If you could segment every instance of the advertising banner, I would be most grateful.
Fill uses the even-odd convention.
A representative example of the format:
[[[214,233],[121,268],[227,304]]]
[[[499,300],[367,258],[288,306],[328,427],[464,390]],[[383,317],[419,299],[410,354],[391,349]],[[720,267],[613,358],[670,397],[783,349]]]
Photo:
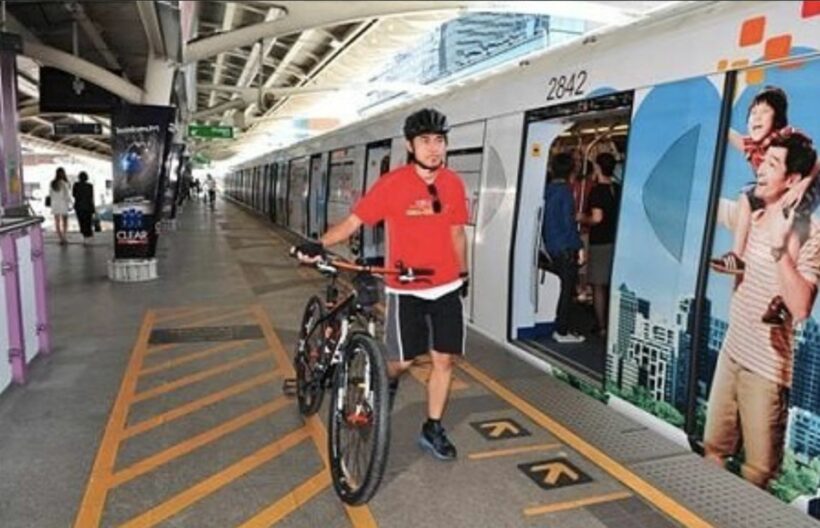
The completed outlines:
[[[167,148],[169,129],[175,114],[175,108],[162,106],[124,105],[112,113],[112,138],[113,160],[115,259],[145,259],[154,257],[157,237],[155,226],[160,210],[160,184]]]

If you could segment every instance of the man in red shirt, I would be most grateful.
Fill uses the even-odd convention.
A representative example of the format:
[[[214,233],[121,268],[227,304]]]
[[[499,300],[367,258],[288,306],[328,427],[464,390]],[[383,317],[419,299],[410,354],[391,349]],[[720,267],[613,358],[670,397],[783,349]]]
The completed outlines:
[[[344,241],[357,232],[363,223],[371,227],[384,220],[386,226],[387,242],[386,264],[402,262],[405,267],[433,269],[434,273],[428,280],[404,284],[393,277],[386,278],[386,296],[385,338],[388,357],[388,372],[391,379],[391,402],[397,388],[400,375],[408,369],[416,357],[430,353],[432,360],[432,371],[428,384],[428,419],[422,427],[419,445],[440,460],[454,460],[457,453],[440,422],[446,406],[455,358],[464,354],[465,333],[460,292],[467,285],[467,251],[464,227],[468,220],[465,189],[459,176],[444,166],[449,128],[445,116],[434,109],[423,109],[412,114],[405,120],[404,131],[411,162],[384,175],[354,207],[351,215],[328,230],[319,242],[308,242],[297,247],[297,254],[303,262],[314,262],[323,256],[325,248]]]

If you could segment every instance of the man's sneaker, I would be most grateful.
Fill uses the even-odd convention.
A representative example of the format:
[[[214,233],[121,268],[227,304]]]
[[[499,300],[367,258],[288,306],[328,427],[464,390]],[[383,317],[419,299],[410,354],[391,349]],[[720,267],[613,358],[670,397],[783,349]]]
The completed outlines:
[[[778,295],[771,300],[761,320],[765,324],[772,326],[782,326],[791,318],[791,314],[781,296]]]
[[[561,334],[557,332],[553,332],[552,337],[556,342],[566,344],[576,344],[585,342],[585,337],[571,332],[565,334]]]
[[[736,254],[730,251],[719,257],[710,260],[710,267],[714,270],[720,273],[724,273],[734,275],[743,275],[745,271],[745,262]]]
[[[447,437],[444,429],[438,421],[432,422],[428,420],[424,424],[418,441],[419,445],[423,450],[428,451],[436,458],[443,461],[451,461],[456,459],[457,455],[457,450]]]

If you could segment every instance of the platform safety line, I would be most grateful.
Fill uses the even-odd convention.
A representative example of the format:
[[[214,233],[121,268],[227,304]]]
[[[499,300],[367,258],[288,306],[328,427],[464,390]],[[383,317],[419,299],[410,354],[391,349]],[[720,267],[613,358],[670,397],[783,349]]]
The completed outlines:
[[[179,328],[189,328],[196,327],[236,317],[247,314],[248,312],[247,308],[242,308],[218,315],[208,317],[208,318],[192,321],[180,326]]]
[[[293,431],[222,470],[202,480],[193,486],[179,493],[147,511],[121,525],[121,528],[145,528],[157,525],[226,486],[234,481],[287,451],[309,438],[309,434],[305,426]]]
[[[237,348],[248,343],[248,340],[234,341],[219,344],[200,351],[192,353],[164,362],[143,368],[138,375],[143,376],[171,368],[214,355],[229,350]]]
[[[525,516],[533,516],[579,508],[602,503],[627,499],[634,495],[630,492],[615,492],[615,493],[569,501],[535,507],[531,507],[524,510]]]
[[[535,423],[547,430],[558,439],[598,466],[663,512],[685,526],[695,528],[706,528],[712,526],[672,498],[656,488],[591,444],[508,389],[500,383],[466,361],[460,361],[459,367],[489,390],[526,415]]]
[[[263,306],[255,304],[251,309],[264,333],[266,340],[274,353],[285,377],[295,377],[295,372],[283,344],[271,323]],[[325,467],[325,471],[329,476],[330,466],[327,451],[328,442],[326,429],[315,414],[306,419],[306,424],[311,437]],[[370,508],[366,505],[354,507],[343,504],[347,514],[354,528],[377,528],[377,524]]]
[[[137,403],[199,382],[236,369],[249,364],[272,358],[266,349],[243,358],[224,363],[221,365],[189,375],[144,391],[133,396],[132,403]]]
[[[266,528],[277,523],[310,501],[313,497],[331,484],[331,479],[328,471],[323,470],[298,486],[271,506],[267,507],[240,525],[239,528]]]
[[[131,438],[160,426],[166,424],[218,402],[250,390],[256,387],[276,380],[279,376],[279,371],[275,370],[255,377],[193,401],[132,425],[123,431],[123,439]]]
[[[236,417],[141,460],[130,466],[114,473],[110,479],[110,487],[119,486],[133,479],[151,471],[165,464],[218,440],[223,437],[239,430],[261,419],[269,416],[293,402],[289,399],[283,396]]]
[[[523,446],[504,449],[499,449],[476,452],[468,454],[468,459],[473,460],[483,460],[487,459],[514,455],[539,451],[546,451],[560,448],[563,445],[556,443],[550,443],[548,444],[544,444]]]
[[[123,431],[125,427],[129,408],[137,388],[138,376],[147,348],[156,314],[149,310],[145,315],[118,393],[110,414],[89,478],[85,493],[79,508],[74,527],[79,528],[90,528],[99,526],[109,489],[107,483],[114,468]]]

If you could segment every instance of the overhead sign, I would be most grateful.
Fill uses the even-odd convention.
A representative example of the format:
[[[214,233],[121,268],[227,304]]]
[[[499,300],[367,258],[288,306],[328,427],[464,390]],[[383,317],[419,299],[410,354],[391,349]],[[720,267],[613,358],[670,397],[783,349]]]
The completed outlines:
[[[103,132],[101,123],[55,123],[53,126],[55,136],[84,135],[102,135]]]
[[[550,490],[568,486],[591,482],[594,480],[564,458],[556,458],[537,462],[518,465],[519,469],[529,477],[540,487],[546,490]]]
[[[229,126],[194,125],[188,125],[188,136],[196,138],[208,138],[229,139],[233,139],[234,136],[233,131],[233,127]]]
[[[531,433],[512,419],[505,418],[479,422],[474,422],[470,425],[483,436],[487,440],[500,440],[519,437],[530,436]]]

